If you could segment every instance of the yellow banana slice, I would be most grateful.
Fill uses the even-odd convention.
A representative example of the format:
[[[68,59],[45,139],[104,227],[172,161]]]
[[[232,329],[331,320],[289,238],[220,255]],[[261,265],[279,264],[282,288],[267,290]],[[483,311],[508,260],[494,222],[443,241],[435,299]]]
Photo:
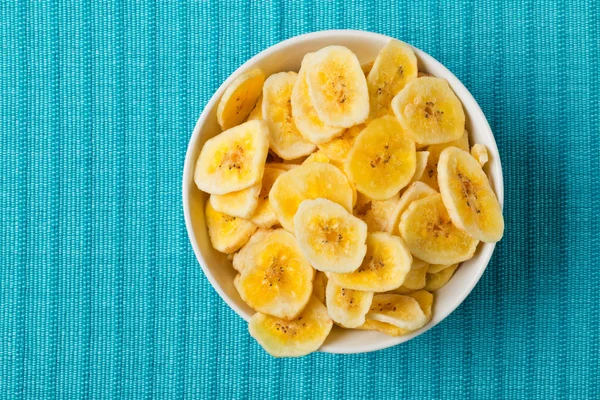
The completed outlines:
[[[314,268],[321,271],[340,272],[353,272],[360,266],[368,248],[365,243],[367,235],[367,225],[362,221],[351,214],[342,206],[328,199],[319,198],[312,200],[304,200],[299,206],[293,220],[295,236],[302,252]]]
[[[373,293],[353,290],[344,288],[336,284],[332,281],[328,281],[326,289],[326,304],[328,313],[334,322],[346,328],[353,328],[362,326],[365,322],[365,317],[370,308],[373,297]]]
[[[277,218],[271,207],[269,200],[269,194],[272,187],[279,176],[286,171],[282,169],[274,168],[270,166],[266,166],[264,172],[261,186],[257,201],[257,204],[253,214],[250,219],[252,223],[262,228],[269,228],[278,223]]]
[[[204,145],[201,151],[195,167],[194,180],[199,189],[209,194],[225,194],[245,189],[261,182],[269,144],[267,125],[262,121],[251,121],[230,129],[208,140]]]
[[[477,160],[467,152],[454,147],[450,147],[441,152],[438,167],[438,181],[443,202],[454,225],[466,232],[475,239],[490,243],[497,242],[502,238],[504,229],[504,222],[501,209],[495,194],[490,186],[488,179]]]
[[[270,148],[279,156],[284,159],[289,160],[308,155],[316,149],[317,146],[303,138],[294,123],[292,115],[291,96],[293,88],[297,80],[297,73],[293,72],[282,72],[270,76],[264,83],[263,92],[262,114],[263,118],[268,124],[270,135]]]
[[[417,59],[411,47],[405,43],[397,40],[392,39],[382,48],[374,62],[373,66],[367,77],[367,83],[369,91],[370,105],[370,110],[369,119],[373,119],[381,117],[387,114],[390,108],[393,97],[410,81],[417,78]]]
[[[400,218],[399,230],[401,235],[413,255],[431,264],[456,263],[470,259],[474,254],[478,241],[458,229],[452,222],[439,194],[434,194],[412,202]]]
[[[238,76],[225,91],[217,107],[217,120],[222,129],[226,130],[238,125],[244,121],[248,116],[260,97],[265,80],[265,76],[262,70],[258,69],[254,69]]]
[[[412,183],[402,194],[398,203],[391,215],[390,220],[393,220],[393,234],[400,235],[398,225],[401,217],[405,210],[406,210],[412,201],[439,193],[424,183],[418,181]]]
[[[406,295],[413,298],[418,302],[421,309],[425,315],[428,321],[432,318],[432,310],[434,298],[433,294],[425,290],[419,290]]]
[[[430,264],[428,269],[427,272],[429,274],[436,274],[440,272],[445,269],[452,267],[453,267],[457,264]]]
[[[315,277],[313,283],[313,296],[317,298],[321,303],[326,304],[326,290],[328,279],[326,273],[321,271],[316,271]]]
[[[439,190],[437,174],[439,157],[443,150],[448,147],[456,147],[469,152],[469,141],[466,129],[460,139],[451,142],[426,146],[429,153],[424,173],[419,180],[427,184],[436,190]]]
[[[392,197],[408,184],[415,172],[416,166],[416,158],[415,143],[405,135],[396,118],[389,116],[385,116],[372,121],[357,137],[345,163],[345,170],[351,180],[356,186],[358,191],[375,200],[385,200]]]
[[[329,278],[342,287],[357,290],[373,292],[383,292],[395,289],[402,285],[406,276],[410,270],[412,262],[412,258],[406,246],[400,238],[383,232],[368,234],[366,243],[367,245],[367,251],[363,261],[359,268],[355,272],[349,273],[330,273]]]
[[[424,173],[427,166],[427,162],[429,155],[429,151],[416,151],[416,165],[415,172],[409,183],[409,184],[420,180]]]
[[[343,163],[338,162],[334,160],[329,159],[329,157],[325,155],[325,153],[320,150],[314,153],[313,153],[302,162],[302,164],[307,164],[312,162],[316,162],[329,163],[333,165],[339,169],[347,176],[344,171],[344,167]],[[355,207],[357,200],[357,191],[355,186],[349,179],[348,182],[352,191],[352,207]]]
[[[452,266],[448,267],[437,273],[433,274],[428,273],[426,279],[425,290],[432,292],[436,291],[445,286],[452,276],[458,267],[459,264],[453,264]]]
[[[471,149],[470,153],[478,162],[482,167],[489,161],[489,158],[487,148],[482,144],[475,144]]]
[[[390,293],[397,294],[407,294],[424,288],[426,284],[426,277],[428,270],[428,264],[423,261],[413,257],[413,261],[411,269],[407,275],[402,286],[397,289],[390,291]]]
[[[272,208],[276,215],[279,222],[286,230],[293,232],[293,218],[301,202],[308,199],[326,198],[341,205],[350,212],[352,208],[352,190],[346,175],[336,167],[328,163],[312,162],[290,170],[278,177],[269,194],[269,200]]]
[[[369,98],[366,80],[356,55],[347,48],[342,46],[328,46],[314,53],[306,77],[310,96],[314,108],[320,120],[329,126],[347,128],[362,123],[367,119],[369,112]]]
[[[309,300],[313,290],[312,283],[314,271],[301,252],[295,239],[290,233],[282,229],[269,231],[261,241],[250,246],[245,253],[246,258],[241,273],[236,277],[234,284],[242,299],[251,307],[259,312],[280,318],[289,319],[296,318],[302,311]]]
[[[308,141],[316,144],[325,143],[336,137],[341,135],[345,128],[328,126],[320,119],[315,110],[312,103],[306,78],[307,70],[311,69],[311,62],[313,58],[313,53],[309,53],[304,56],[298,76],[292,91],[291,99],[292,113],[295,124],[302,136]]]
[[[232,256],[232,264],[234,269],[240,273],[241,273],[247,264],[253,261],[249,256],[253,252],[251,252],[250,248],[255,245],[262,242],[272,230],[266,229],[258,229],[252,235],[247,242],[243,245],[239,251]]]
[[[259,194],[261,190],[261,184],[257,184],[240,191],[228,193],[223,195],[219,195],[211,194],[209,200],[214,209],[219,212],[236,217],[249,219],[252,215],[257,207]]]
[[[328,316],[326,307],[317,299],[312,297],[303,312],[296,319],[288,320],[278,318],[260,313],[257,313],[251,317],[249,324],[249,333],[269,354],[275,357],[298,357],[306,355],[319,349],[329,334],[333,325],[332,319]]]
[[[396,208],[400,198],[399,193],[386,200],[373,200],[369,198],[361,193],[358,193],[357,203],[354,207],[353,213],[367,224],[369,232],[387,232],[391,233],[393,229],[395,220],[392,220],[393,213]]]
[[[247,121],[256,120],[261,120],[263,119],[262,114],[262,102],[263,97],[261,91],[261,94],[258,99],[255,106],[252,110],[248,116]]]
[[[386,334],[390,336],[400,336],[411,332],[411,330],[403,329],[391,324],[371,319],[367,316],[365,324],[356,329],[360,329],[375,330]],[[434,299],[432,294],[424,290],[421,290],[405,295],[411,297],[417,301],[424,314],[427,321],[431,320],[432,314],[432,307]]]
[[[205,217],[209,235],[213,248],[223,253],[232,253],[242,247],[248,240],[252,234],[256,231],[257,227],[247,220],[231,216],[217,212],[211,205],[210,202],[206,202]]]
[[[401,125],[412,139],[421,144],[432,144],[448,142],[459,139],[465,129],[465,117],[461,102],[444,79],[431,77],[421,77],[408,82],[392,101],[392,108]]]
[[[410,332],[410,331],[402,329],[390,324],[370,319],[367,316],[365,324],[354,329],[367,330],[372,330],[380,332],[393,337],[401,336]]]
[[[412,297],[406,295],[388,294],[378,294],[373,297],[372,305],[367,315],[367,319],[390,324],[405,331],[405,333],[419,329],[427,323],[428,319],[420,306],[418,301]]]
[[[353,146],[355,139],[358,135],[367,125],[361,124],[346,129],[340,136],[335,138],[328,142],[318,145],[319,149],[333,161],[344,162]]]

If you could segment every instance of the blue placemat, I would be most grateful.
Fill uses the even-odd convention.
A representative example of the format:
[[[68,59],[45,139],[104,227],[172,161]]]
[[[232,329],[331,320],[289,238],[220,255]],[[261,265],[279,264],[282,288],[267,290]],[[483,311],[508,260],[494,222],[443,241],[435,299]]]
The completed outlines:
[[[189,1],[7,1],[0,4],[0,398],[20,399],[141,398],[371,398],[455,398],[596,399],[600,397],[600,238],[597,221],[600,205],[599,5],[597,1],[393,1],[389,0]],[[493,127],[502,156],[506,188],[506,234],[481,282],[463,305],[442,324],[409,343],[375,353],[347,356],[316,354],[297,360],[273,360],[248,335],[245,323],[221,301],[199,269],[186,236],[180,200],[180,179],[187,142],[198,115],[217,86],[246,59],[278,41],[306,32],[331,28],[363,29],[391,35],[424,49],[449,67],[474,94]]]

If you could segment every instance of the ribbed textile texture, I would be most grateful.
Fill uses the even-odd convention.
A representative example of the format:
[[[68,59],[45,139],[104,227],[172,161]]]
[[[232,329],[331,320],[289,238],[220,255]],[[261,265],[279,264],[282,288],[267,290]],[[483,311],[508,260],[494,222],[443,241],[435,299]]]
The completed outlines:
[[[253,1],[182,0],[62,1],[3,1],[0,8],[0,398],[7,399],[195,399],[330,399],[334,398],[403,399],[596,399],[600,398],[600,238],[597,221],[600,210],[600,133],[599,2],[586,0],[472,1],[317,0]],[[439,326],[405,344],[370,354],[346,355],[315,354],[299,359],[273,359],[247,334],[247,325],[219,298],[201,271],[187,238],[181,203],[181,178],[185,151],[195,123],[208,99],[227,76],[252,55],[282,40],[303,33],[332,28],[350,28],[383,33],[411,43],[437,58],[462,80],[480,104],[495,133],[504,167],[506,232],[484,276],[467,300]]]

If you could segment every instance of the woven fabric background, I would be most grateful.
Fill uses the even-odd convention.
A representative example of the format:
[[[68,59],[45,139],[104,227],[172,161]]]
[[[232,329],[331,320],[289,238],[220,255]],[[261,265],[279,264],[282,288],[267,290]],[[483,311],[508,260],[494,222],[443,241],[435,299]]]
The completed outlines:
[[[599,2],[591,0],[468,1],[318,0],[259,1],[172,0],[64,1],[7,1],[0,3],[0,399],[159,398],[285,399],[354,398],[451,398],[600,399],[600,235],[598,229],[600,173]],[[373,353],[347,356],[316,354],[299,359],[272,359],[248,336],[246,324],[230,310],[211,287],[195,260],[185,230],[179,188],[186,146],[196,120],[212,93],[233,70],[255,53],[296,34],[331,28],[353,28],[383,33],[407,41],[436,57],[463,81],[480,104],[495,133],[504,166],[506,233],[480,283],[460,308],[436,328],[404,345]]]

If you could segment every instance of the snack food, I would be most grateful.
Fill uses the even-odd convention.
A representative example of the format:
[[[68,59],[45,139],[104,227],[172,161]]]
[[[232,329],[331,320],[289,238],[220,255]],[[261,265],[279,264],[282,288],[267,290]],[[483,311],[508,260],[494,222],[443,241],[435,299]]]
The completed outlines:
[[[291,105],[293,112],[293,119],[296,126],[304,138],[309,141],[316,144],[326,143],[330,141],[334,138],[341,135],[345,128],[326,125],[318,116],[310,96],[306,75],[307,70],[311,68],[311,63],[314,59],[314,53],[307,53],[304,57],[297,79],[292,91],[291,100]]]
[[[504,222],[501,209],[495,194],[492,190],[486,175],[483,171],[479,162],[467,152],[454,147],[449,147],[441,153],[438,165],[438,181],[443,202],[454,225],[468,234],[475,239],[490,243],[498,242],[502,237],[504,229]]]
[[[312,200],[305,200],[299,206],[294,217],[294,233],[303,254],[315,269],[325,272],[352,272],[358,269],[363,261],[367,250],[366,240],[367,236],[367,224],[354,216],[340,205],[327,199],[319,198]]]
[[[267,126],[263,120],[245,122],[244,124],[229,129],[209,140],[204,144],[195,167],[194,180],[199,189],[207,193],[220,195],[242,190],[259,183],[262,178],[269,143]]]
[[[409,183],[416,170],[416,151],[414,141],[407,136],[394,116],[384,116],[370,122],[364,130],[357,136],[345,162],[344,168],[349,178],[356,186],[358,191],[375,200],[384,200],[388,199],[396,194]]]
[[[391,40],[379,53],[369,71],[367,78],[367,83],[369,91],[370,105],[370,119],[382,117],[388,113],[393,97],[409,82],[417,77],[418,68],[416,56],[410,47],[405,43],[395,40]]]
[[[448,84],[446,80],[434,77],[420,77],[407,83],[392,101],[392,108],[395,115],[406,132],[414,141],[423,144],[433,144],[449,142],[458,139],[464,131],[465,123],[465,117],[462,105]]]
[[[266,81],[263,88],[262,111],[262,116],[268,124],[269,132],[269,145],[271,150],[284,160],[289,160],[308,155],[315,150],[316,145],[306,140],[300,133],[293,120],[292,116],[291,101],[292,91],[297,80],[298,74],[294,72],[281,72],[270,76]]]
[[[298,316],[303,310],[312,294],[312,281],[314,277],[314,271],[302,254],[294,236],[283,229],[277,229],[269,232],[247,249],[240,274],[235,279],[234,284],[243,300],[249,305],[256,310],[279,318],[292,319]]]
[[[371,306],[374,293],[349,289],[338,285],[334,281],[329,280],[326,287],[326,302],[328,313],[334,322],[343,327],[350,328],[354,328],[362,326],[365,322],[365,317]]]
[[[374,232],[367,235],[367,251],[359,267],[355,272],[345,273],[331,273],[329,278],[334,281],[339,285],[350,289],[375,292],[383,292],[395,289],[402,285],[411,267],[412,257],[401,238],[384,232]]]
[[[413,201],[402,215],[399,226],[400,235],[404,240],[413,255],[431,264],[456,263],[470,259],[474,254],[478,241],[461,230],[453,224],[444,205],[441,195],[436,194],[417,200]]]
[[[313,296],[302,312],[297,318],[290,320],[278,318],[270,315],[266,315],[259,312],[252,317],[249,323],[249,331],[251,336],[255,338],[268,353],[276,357],[296,357],[305,355],[315,351],[322,345],[331,330],[333,324],[324,305]]]
[[[269,194],[269,199],[271,206],[281,225],[289,231],[293,231],[293,220],[299,205],[305,200],[310,199],[325,198],[341,205],[348,211],[352,211],[353,196],[352,189],[345,174],[338,168],[328,163],[315,162],[302,165],[287,172],[278,177]]]
[[[432,317],[435,293],[447,284],[462,263],[474,256],[479,242],[500,241],[505,228],[500,207],[483,167],[489,160],[487,148],[481,144],[470,146],[462,105],[446,81],[418,70],[416,56],[409,45],[393,40],[381,49],[375,60],[361,60],[344,46],[329,46],[305,55],[299,71],[279,71],[267,77],[261,70],[252,70],[235,79],[220,101],[217,119],[224,131],[206,142],[196,163],[195,180],[198,188],[206,193],[205,220],[212,247],[226,254],[237,274],[233,284],[241,299],[255,311],[249,323],[250,334],[267,352],[276,357],[297,357],[318,350],[332,329],[367,329],[394,336],[404,335],[422,328]]]
[[[314,53],[306,77],[310,97],[318,117],[326,124],[333,127],[347,128],[362,123],[367,119],[369,112],[369,98],[366,80],[357,57],[348,48],[341,46],[328,46]]]
[[[262,70],[256,68],[252,70],[242,74],[233,81],[227,89],[220,100],[217,110],[217,120],[222,129],[226,130],[239,124],[247,118],[255,106],[262,93],[262,88],[265,80],[265,76]]]

